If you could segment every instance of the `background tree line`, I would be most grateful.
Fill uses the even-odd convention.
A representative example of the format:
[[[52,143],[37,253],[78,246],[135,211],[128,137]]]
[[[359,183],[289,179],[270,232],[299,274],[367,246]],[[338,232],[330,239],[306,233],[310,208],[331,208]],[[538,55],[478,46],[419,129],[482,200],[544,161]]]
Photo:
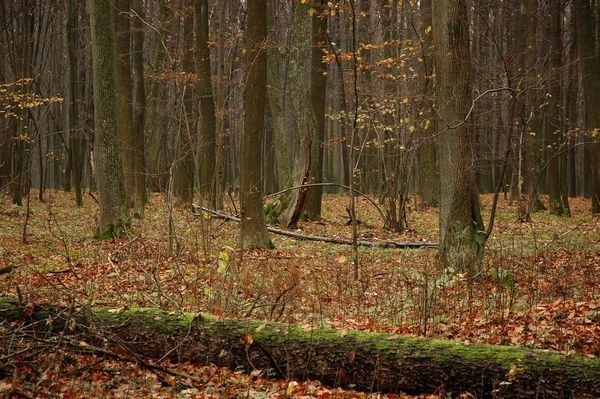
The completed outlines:
[[[33,186],[43,201],[49,188],[74,191],[76,205],[82,205],[84,191],[99,192],[99,236],[118,235],[128,228],[131,216],[143,217],[148,190],[166,193],[168,200],[187,205],[196,199],[209,208],[222,208],[225,201],[239,194],[241,209],[241,242],[244,247],[269,246],[264,219],[293,228],[301,218],[319,220],[322,193],[348,189],[376,196],[385,211],[386,227],[400,232],[407,228],[408,206],[440,206],[440,245],[443,261],[473,272],[493,225],[493,214],[484,224],[477,194],[494,193],[518,204],[520,220],[526,221],[545,206],[551,214],[569,215],[568,197],[590,197],[592,213],[600,213],[600,155],[598,142],[600,81],[598,3],[585,0],[426,0],[420,1],[366,0],[341,1],[275,0],[224,1],[194,0],[122,0],[104,1],[6,0],[0,6],[0,52],[6,56],[0,71],[0,110],[6,117],[0,120],[0,186],[21,206]],[[263,212],[263,195],[299,186],[276,197]]]

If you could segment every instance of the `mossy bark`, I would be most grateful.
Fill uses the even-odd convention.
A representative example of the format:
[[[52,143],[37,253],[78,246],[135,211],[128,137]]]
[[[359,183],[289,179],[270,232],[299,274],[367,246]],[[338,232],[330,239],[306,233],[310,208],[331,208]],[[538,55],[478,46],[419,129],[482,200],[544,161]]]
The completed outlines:
[[[168,358],[172,361],[184,361],[202,364],[214,364],[247,371],[254,369],[272,370],[278,376],[301,379],[316,379],[333,386],[352,386],[364,390],[416,393],[429,393],[443,386],[447,392],[469,392],[476,397],[515,398],[535,397],[550,398],[600,398],[600,360],[577,355],[565,356],[559,353],[519,347],[481,345],[465,345],[457,342],[363,332],[326,329],[307,330],[293,325],[244,320],[226,320],[200,314],[167,312],[150,308],[129,309],[83,308],[72,311],[51,305],[20,306],[10,299],[0,297],[0,320],[29,323],[29,329],[35,329],[38,337],[55,332],[78,334],[78,339],[100,346],[110,342],[121,342],[138,355],[150,358]]]

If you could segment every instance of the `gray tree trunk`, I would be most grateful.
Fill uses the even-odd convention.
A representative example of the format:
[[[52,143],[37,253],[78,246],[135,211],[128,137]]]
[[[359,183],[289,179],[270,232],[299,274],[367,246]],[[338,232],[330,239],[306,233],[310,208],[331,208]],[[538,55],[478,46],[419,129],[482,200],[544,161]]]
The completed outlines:
[[[116,75],[117,105],[118,103],[117,116],[117,126],[121,150],[121,157],[125,187],[126,199],[126,204],[129,208],[133,208],[134,204],[135,172],[135,154],[134,150],[135,146],[133,126],[132,95],[131,58],[130,34],[131,28],[129,13],[131,0],[112,0],[116,6],[115,14],[116,26],[116,41],[115,41],[117,60]]]
[[[436,72],[436,105],[440,114],[438,145],[439,165],[441,186],[440,195],[440,256],[442,265],[475,275],[482,256],[485,239],[474,170],[473,145],[472,128],[464,120],[471,105],[471,76],[468,9],[466,0],[433,0],[433,31]]]
[[[100,213],[99,224],[97,233],[99,237],[109,237],[122,235],[130,224],[128,208],[125,201],[125,193],[117,124],[116,81],[116,68],[115,31],[113,16],[113,9],[111,2],[103,0],[91,0],[91,21],[92,43],[94,98],[95,167],[96,171],[96,180],[99,193]]]

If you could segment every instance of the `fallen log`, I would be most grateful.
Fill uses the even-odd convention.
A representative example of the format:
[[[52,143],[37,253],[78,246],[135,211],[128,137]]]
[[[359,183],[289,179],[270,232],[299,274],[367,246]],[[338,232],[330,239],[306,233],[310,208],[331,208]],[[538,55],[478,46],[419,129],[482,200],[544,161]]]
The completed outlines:
[[[269,226],[267,226],[267,231],[300,240],[313,241],[346,245],[353,245],[352,240],[340,238],[311,235],[294,232]],[[438,248],[438,244],[434,243],[418,242],[380,241],[382,242],[372,241],[358,240],[356,245],[364,247],[391,248],[403,249]],[[240,222],[240,218],[222,213],[203,207],[194,204],[193,207],[195,211],[200,210],[209,213],[212,217],[236,222]]]
[[[430,393],[442,387],[447,392],[468,392],[478,398],[574,398],[600,398],[600,360],[576,355],[567,356],[560,353],[512,346],[466,345],[452,341],[354,331],[326,329],[306,329],[293,325],[257,321],[217,319],[206,314],[167,312],[152,308],[118,309],[78,307],[68,308],[47,304],[23,306],[10,298],[0,297],[0,333],[6,322],[23,332],[25,324],[39,337],[54,333],[77,335],[77,339],[97,346],[111,347],[116,342],[138,356],[150,359],[169,359],[174,362],[186,361],[204,365],[211,364],[249,371],[261,369],[286,378],[315,379],[332,386],[352,387],[368,391]]]

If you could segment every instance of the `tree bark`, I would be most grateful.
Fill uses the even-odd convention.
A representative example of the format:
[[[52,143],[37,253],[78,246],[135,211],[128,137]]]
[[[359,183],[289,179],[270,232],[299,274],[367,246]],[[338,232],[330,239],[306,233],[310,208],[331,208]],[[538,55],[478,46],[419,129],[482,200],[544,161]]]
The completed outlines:
[[[176,149],[174,164],[174,193],[179,203],[190,204],[193,202],[194,190],[194,176],[195,162],[196,124],[195,112],[197,100],[194,92],[195,86],[193,82],[194,70],[194,56],[193,52],[194,30],[194,17],[192,13],[194,5],[198,1],[186,0],[184,3],[187,11],[183,16],[183,58],[182,67],[185,78],[180,81],[181,85],[180,87],[183,104],[183,110],[182,115],[185,119],[178,124],[179,128],[177,132]]]
[[[195,42],[197,59],[196,64],[198,80],[198,94],[200,98],[201,118],[199,152],[200,161],[199,174],[199,191],[202,202],[214,208],[216,204],[216,129],[215,104],[212,85],[209,40],[209,9],[207,0],[196,0],[194,13],[196,37]]]
[[[430,393],[441,388],[455,393],[468,392],[477,398],[540,398],[596,398],[600,396],[600,360],[514,346],[467,345],[451,341],[343,330],[301,328],[293,325],[258,321],[217,319],[206,314],[167,312],[151,308],[125,309],[87,308],[69,309],[50,305],[20,306],[7,297],[0,299],[0,319],[13,323],[22,323],[40,339],[56,334],[76,335],[77,342],[85,342],[81,349],[89,349],[91,345],[109,350],[118,349],[118,345],[127,345],[127,351],[146,358],[167,358],[174,362],[192,362],[198,364],[214,364],[248,372],[256,369],[269,370],[279,377],[301,379],[316,379],[333,386],[352,386],[366,391],[405,392],[411,394]]]
[[[113,10],[110,2],[103,0],[93,0],[91,4],[91,21],[94,95],[94,131],[95,137],[94,156],[100,207],[99,229],[97,233],[99,237],[121,236],[129,226],[129,214],[125,199],[125,193],[118,135],[116,92],[116,60]]]
[[[558,121],[560,116],[565,114],[561,112],[561,89],[563,80],[561,75],[562,61],[562,36],[561,23],[562,19],[561,4],[561,0],[551,0],[549,4],[550,32],[550,45],[551,51],[550,58],[549,91],[551,95],[550,102],[551,106],[550,111],[551,118],[547,118],[545,129],[545,142],[546,148],[549,148],[548,157],[553,157],[556,149],[560,149],[560,144],[562,143],[561,130]],[[552,214],[562,216],[564,212],[562,197],[561,195],[563,186],[561,170],[561,160],[566,157],[563,155],[553,159],[549,159],[549,163],[547,167],[547,174],[549,201],[549,213]]]
[[[289,72],[289,80],[292,123],[293,131],[294,149],[292,179],[292,185],[310,183],[311,177],[310,173],[313,160],[311,156],[313,152],[312,147],[311,133],[315,127],[311,111],[310,92],[305,88],[310,84],[311,58],[311,17],[309,13],[310,5],[306,3],[295,2],[292,4],[293,20],[291,38],[291,50]],[[293,229],[297,224],[305,209],[308,189],[292,192],[282,200],[281,205],[282,209],[278,216],[279,223]]]
[[[314,11],[311,18],[312,28],[311,62],[310,85],[310,109],[313,121],[313,128],[311,132],[311,159],[309,175],[309,183],[321,183],[323,179],[323,159],[324,155],[326,100],[327,90],[327,64],[323,62],[323,49],[327,42],[327,35],[328,17],[325,0],[316,0],[313,5]],[[309,188],[304,212],[308,220],[319,220],[321,216],[323,186],[314,186]]]
[[[247,4],[247,22],[246,51],[244,59],[244,65],[246,73],[246,83],[243,94],[244,98],[244,131],[241,138],[240,193],[241,219],[241,227],[240,236],[242,248],[266,248],[272,246],[267,234],[264,216],[261,168],[262,162],[262,142],[264,134],[264,121],[266,97],[266,59],[267,19],[266,21],[267,5],[266,0],[253,0]]]
[[[116,73],[117,126],[118,136],[120,140],[122,168],[125,186],[126,204],[129,208],[133,208],[134,204],[135,172],[135,154],[134,150],[135,146],[133,126],[132,93],[131,63],[130,28],[131,27],[129,13],[131,0],[113,0],[116,7],[115,13],[116,27],[116,39],[115,43],[117,60]]]
[[[418,187],[422,207],[433,207],[439,205],[439,185],[440,183],[438,171],[436,165],[436,138],[429,137],[434,130],[434,128],[428,124],[422,124],[419,129],[420,138],[424,140],[419,146],[417,155],[418,177]],[[421,94],[424,99],[424,104],[427,104],[425,111],[425,115],[433,122],[433,117],[431,107],[434,94],[434,83],[432,77],[433,73],[432,40],[432,34],[431,30],[432,22],[432,0],[424,0],[420,2],[421,16],[421,40],[422,56],[423,62],[419,63],[420,68],[421,82]]]
[[[438,150],[441,187],[440,194],[440,258],[443,265],[472,275],[476,274],[483,252],[485,238],[474,171],[473,144],[472,130],[468,121],[464,121],[472,102],[469,36],[469,21],[466,0],[433,0],[433,31],[435,48],[436,82],[436,104],[441,120],[437,127],[443,131],[438,138]]]
[[[67,24],[67,41],[68,47],[69,69],[69,147],[71,167],[71,175],[76,205],[80,208],[83,204],[82,194],[83,174],[85,156],[86,142],[81,123],[79,108],[81,88],[78,82],[79,78],[77,51],[78,52],[78,33],[79,3],[75,0],[69,0]],[[69,175],[65,177],[69,180]]]
[[[132,40],[133,48],[132,65],[134,81],[134,99],[133,114],[135,179],[134,198],[134,215],[143,219],[145,205],[147,200],[146,187],[146,168],[145,145],[146,94],[144,68],[144,27],[143,23],[144,13],[143,0],[132,0],[132,8],[137,15],[133,16],[132,27]]]
[[[582,66],[584,101],[585,99],[586,123],[586,129],[589,133],[591,139],[598,140],[598,129],[600,129],[600,111],[597,106],[600,102],[600,56],[595,49],[593,37],[594,37],[592,11],[588,0],[576,0],[574,3],[575,10],[578,52],[580,62]],[[596,142],[588,146],[590,154],[591,174],[590,186],[591,196],[592,214],[600,214],[600,143]]]

